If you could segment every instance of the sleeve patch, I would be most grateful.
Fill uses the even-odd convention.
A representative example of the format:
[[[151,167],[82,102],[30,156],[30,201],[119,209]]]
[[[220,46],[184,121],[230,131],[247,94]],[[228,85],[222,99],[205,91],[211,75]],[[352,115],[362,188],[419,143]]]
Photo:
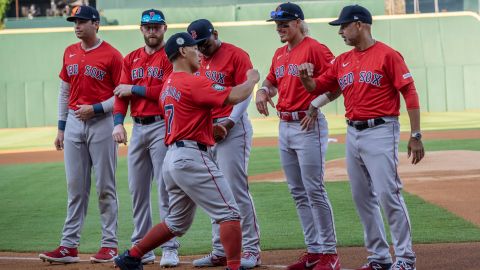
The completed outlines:
[[[411,73],[407,73],[403,74],[403,79],[407,79],[412,77]]]

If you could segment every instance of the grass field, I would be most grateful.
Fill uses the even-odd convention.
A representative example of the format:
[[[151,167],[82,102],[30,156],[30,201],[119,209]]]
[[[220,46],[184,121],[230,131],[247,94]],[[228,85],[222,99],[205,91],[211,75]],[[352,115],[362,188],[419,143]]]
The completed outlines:
[[[53,149],[53,141],[56,135],[56,127],[41,127],[43,128],[13,129],[0,129],[0,151],[47,149]],[[422,130],[465,129],[480,128],[480,111],[475,111],[440,113],[422,113]],[[254,137],[274,137],[278,136],[278,119],[276,116],[267,118],[252,119],[252,123],[254,130]],[[343,116],[339,115],[327,115],[329,126],[329,134],[344,134],[346,130],[346,124]],[[410,128],[407,114],[403,113],[400,119],[402,131],[406,131]],[[127,124],[126,131],[131,133],[131,126]]]
[[[3,205],[0,209],[0,230],[2,234],[0,241],[0,251],[40,251],[53,248],[58,245],[61,229],[65,218],[66,200],[66,187],[63,163],[36,164],[0,166],[0,196]],[[304,248],[303,238],[294,205],[285,183],[252,183],[251,189],[256,205],[262,236],[262,249]],[[441,208],[428,203],[418,197],[405,193],[405,198],[409,207],[413,228],[413,239],[417,243],[480,241],[480,228],[456,216]],[[327,183],[327,188],[334,210],[337,233],[339,244],[343,246],[358,246],[363,244],[363,233],[351,199],[348,182]],[[120,158],[118,162],[117,182],[120,206],[119,213],[119,232],[120,248],[124,249],[130,245],[129,238],[132,229],[130,196],[127,189],[126,173],[126,158]],[[210,249],[210,223],[203,211],[199,211],[193,226],[186,236],[180,239],[182,254],[207,253]],[[94,252],[99,248],[100,228],[96,195],[93,187],[89,210],[82,235],[81,252]],[[280,170],[280,165],[277,147],[261,147],[252,149],[250,168],[250,175]],[[424,142],[427,151],[459,149],[480,151],[480,140],[437,140]],[[344,144],[335,143],[329,146],[327,159],[344,157]],[[400,147],[401,152],[407,148],[403,141]],[[157,200],[153,191],[153,201]],[[276,211],[271,211],[274,204]],[[154,218],[158,222],[158,214]]]

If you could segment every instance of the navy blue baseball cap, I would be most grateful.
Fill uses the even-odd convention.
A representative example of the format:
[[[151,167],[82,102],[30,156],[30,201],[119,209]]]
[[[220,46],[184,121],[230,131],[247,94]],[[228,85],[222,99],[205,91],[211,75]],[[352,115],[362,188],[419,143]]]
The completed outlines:
[[[143,11],[141,19],[141,25],[150,24],[166,24],[166,22],[164,14],[159,10],[153,9],[148,9],[150,10]]]
[[[200,19],[194,21],[188,26],[187,31],[192,37],[200,43],[206,40],[213,34],[214,28],[212,24],[209,20],[205,19]]]
[[[98,11],[94,8],[90,6],[83,5],[81,6],[75,6],[72,10],[70,15],[66,20],[70,22],[72,22],[76,19],[90,20],[99,21],[100,17]]]
[[[281,4],[275,9],[275,11],[270,12],[270,19],[266,21],[288,21],[295,20],[299,19],[304,20],[304,15],[302,9],[296,4],[289,2]]]
[[[328,23],[331,25],[339,25],[352,22],[358,21],[369,24],[372,24],[372,16],[370,12],[365,8],[359,5],[350,5],[344,7],[341,12],[338,19]]]
[[[176,55],[180,47],[188,47],[196,45],[201,41],[196,40],[189,34],[185,32],[180,32],[171,36],[167,41],[165,46],[165,50],[167,57],[171,60],[172,57]]]

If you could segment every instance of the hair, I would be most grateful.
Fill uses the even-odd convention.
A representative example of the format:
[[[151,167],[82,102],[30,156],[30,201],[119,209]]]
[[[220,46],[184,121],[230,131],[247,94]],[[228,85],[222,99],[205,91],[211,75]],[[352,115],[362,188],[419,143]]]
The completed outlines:
[[[169,56],[168,55],[168,59],[172,64],[180,55],[180,53],[178,49],[175,53]]]
[[[309,36],[309,28],[307,23],[303,20],[301,20],[300,29],[301,33],[305,35],[305,36]]]

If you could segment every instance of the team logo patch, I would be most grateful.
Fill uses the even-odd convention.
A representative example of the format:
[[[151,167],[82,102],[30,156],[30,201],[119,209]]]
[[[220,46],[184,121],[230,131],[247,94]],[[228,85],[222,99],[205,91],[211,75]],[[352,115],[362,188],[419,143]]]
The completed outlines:
[[[412,77],[411,73],[407,73],[403,74],[403,79],[411,78]]]
[[[177,45],[183,45],[185,42],[185,40],[181,37],[177,38],[176,41]]]
[[[197,39],[197,34],[195,30],[192,30],[191,33],[191,35],[193,39]]]
[[[225,87],[221,85],[217,84],[213,84],[212,87],[213,89],[217,91],[221,91],[225,90]]]
[[[71,14],[71,16],[73,16],[80,13],[81,9],[81,6],[77,6],[73,8]]]
[[[150,15],[150,19],[153,19],[154,15],[155,17],[155,12],[150,12],[149,15]]]

